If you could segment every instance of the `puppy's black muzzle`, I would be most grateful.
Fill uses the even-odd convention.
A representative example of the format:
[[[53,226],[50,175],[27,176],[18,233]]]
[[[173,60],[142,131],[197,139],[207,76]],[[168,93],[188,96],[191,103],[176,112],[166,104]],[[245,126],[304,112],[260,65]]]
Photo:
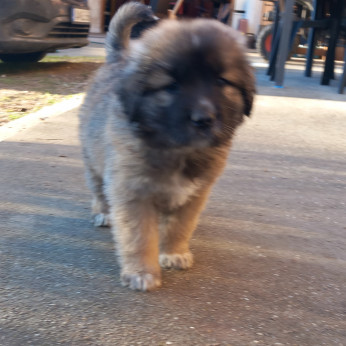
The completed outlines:
[[[202,130],[211,128],[212,127],[215,120],[215,114],[216,110],[211,101],[208,100],[204,98],[204,99],[200,100],[195,107],[192,112],[191,117],[191,122],[193,126],[197,128]]]
[[[200,116],[192,118],[191,121],[192,125],[197,128],[202,129],[206,129],[211,128],[214,122],[214,117],[210,116],[207,114],[201,114]]]

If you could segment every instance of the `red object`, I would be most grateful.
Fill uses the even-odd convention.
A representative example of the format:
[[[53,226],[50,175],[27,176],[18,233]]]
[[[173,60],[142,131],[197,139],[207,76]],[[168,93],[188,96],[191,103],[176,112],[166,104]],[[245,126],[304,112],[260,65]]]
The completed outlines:
[[[266,51],[269,52],[271,51],[272,41],[272,34],[270,34],[270,36],[269,34],[265,40],[264,45]]]

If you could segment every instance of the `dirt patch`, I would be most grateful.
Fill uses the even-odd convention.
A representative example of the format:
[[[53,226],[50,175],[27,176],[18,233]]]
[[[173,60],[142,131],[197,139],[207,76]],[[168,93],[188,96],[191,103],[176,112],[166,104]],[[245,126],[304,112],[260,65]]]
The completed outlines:
[[[0,63],[0,126],[11,120],[15,119],[36,111],[41,108],[78,94],[82,93],[85,89],[89,79],[102,64],[104,60],[102,57],[98,58],[74,57],[48,57],[38,63],[14,64],[8,64]]]

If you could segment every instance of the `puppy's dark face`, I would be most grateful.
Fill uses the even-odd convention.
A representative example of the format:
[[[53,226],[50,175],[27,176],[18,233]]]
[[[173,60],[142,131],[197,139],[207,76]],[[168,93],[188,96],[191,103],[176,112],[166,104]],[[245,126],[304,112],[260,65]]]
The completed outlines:
[[[165,48],[151,47],[147,42],[145,47],[146,51],[137,68],[131,71],[125,69],[123,82],[119,91],[126,112],[135,131],[149,146],[161,148],[171,148],[188,147],[201,148],[226,144],[230,139],[236,127],[242,122],[243,114],[249,114],[251,108],[253,85],[248,89],[243,80],[239,80],[239,70],[234,73],[233,68],[244,69],[246,65],[238,55],[238,51],[227,57],[224,52],[230,50],[229,44],[232,44],[234,50],[239,50],[233,38],[228,38],[223,46],[214,32],[210,33],[200,28],[187,36],[185,32],[177,31],[180,40],[175,38],[171,44],[164,44]],[[171,50],[175,45],[175,53]]]

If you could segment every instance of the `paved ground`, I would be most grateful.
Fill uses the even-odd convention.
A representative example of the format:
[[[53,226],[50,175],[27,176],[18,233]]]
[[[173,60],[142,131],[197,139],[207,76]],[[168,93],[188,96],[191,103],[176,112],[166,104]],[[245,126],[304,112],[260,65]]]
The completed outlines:
[[[50,54],[48,55],[57,56],[105,56],[104,44],[105,40],[105,36],[97,36],[89,37],[89,45],[81,48],[62,49]]]
[[[319,74],[311,81],[301,77],[298,64],[290,64],[285,89],[275,89],[264,73],[264,69],[258,67],[258,95],[254,113],[238,133],[226,171],[214,190],[192,243],[196,264],[189,272],[164,271],[163,289],[150,293],[137,293],[121,287],[118,277],[119,268],[115,260],[110,231],[94,229],[89,220],[89,193],[84,186],[83,172],[77,135],[76,111],[49,118],[1,143],[0,172],[1,179],[0,288],[0,345],[225,345],[346,345],[346,136],[346,96],[336,94],[336,87],[323,87],[318,84]],[[252,55],[257,67],[261,65],[256,57]]]

